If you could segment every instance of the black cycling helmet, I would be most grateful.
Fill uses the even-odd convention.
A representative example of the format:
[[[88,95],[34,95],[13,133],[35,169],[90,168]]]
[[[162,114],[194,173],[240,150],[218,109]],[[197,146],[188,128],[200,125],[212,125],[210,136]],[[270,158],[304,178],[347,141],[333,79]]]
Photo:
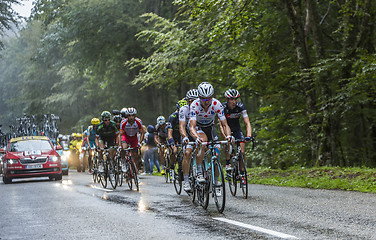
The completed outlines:
[[[120,115],[116,115],[113,117],[113,121],[117,123],[120,123],[122,121],[122,117]]]

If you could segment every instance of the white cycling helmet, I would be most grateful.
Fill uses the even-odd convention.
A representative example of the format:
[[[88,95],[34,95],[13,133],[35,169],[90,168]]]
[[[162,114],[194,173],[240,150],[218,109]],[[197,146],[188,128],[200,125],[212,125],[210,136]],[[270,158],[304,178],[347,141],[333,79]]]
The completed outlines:
[[[202,82],[198,87],[198,96],[201,98],[208,98],[212,97],[214,93],[214,89],[212,85],[210,83],[206,82]]]
[[[159,116],[157,119],[157,124],[159,125],[163,125],[166,121],[164,116]]]
[[[128,108],[122,108],[120,112],[123,117],[126,117],[129,113],[128,112]]]
[[[135,108],[131,107],[129,108],[128,109],[128,115],[136,115],[137,114],[137,110]]]
[[[191,90],[187,91],[186,96],[186,100],[194,100],[198,98],[198,90],[196,89],[189,89]]]
[[[227,98],[239,98],[240,96],[240,92],[239,94],[238,90],[234,89],[229,89],[225,92],[224,96]]]

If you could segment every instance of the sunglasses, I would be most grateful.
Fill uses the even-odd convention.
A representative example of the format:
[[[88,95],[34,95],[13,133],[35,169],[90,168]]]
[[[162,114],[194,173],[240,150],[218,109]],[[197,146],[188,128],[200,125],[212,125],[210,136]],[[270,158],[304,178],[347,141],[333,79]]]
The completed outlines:
[[[208,101],[212,100],[212,97],[208,98],[205,98],[207,99],[201,98],[200,99],[200,100],[205,102]]]
[[[103,119],[103,121],[110,121],[110,119]]]

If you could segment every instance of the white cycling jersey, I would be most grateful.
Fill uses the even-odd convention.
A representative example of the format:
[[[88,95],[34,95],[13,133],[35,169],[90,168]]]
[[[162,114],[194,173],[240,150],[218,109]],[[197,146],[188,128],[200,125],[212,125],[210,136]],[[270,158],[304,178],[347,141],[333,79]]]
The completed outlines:
[[[193,101],[190,107],[190,120],[196,120],[198,126],[203,127],[208,127],[214,124],[215,116],[217,115],[220,121],[221,120],[225,120],[226,118],[224,114],[224,108],[222,104],[217,99],[213,98],[211,104],[208,109],[208,111],[205,111],[203,107],[202,107],[200,103],[200,99]]]
[[[185,105],[181,107],[179,111],[179,122],[183,121],[187,123],[189,122],[189,116],[190,112],[189,109],[189,105]]]

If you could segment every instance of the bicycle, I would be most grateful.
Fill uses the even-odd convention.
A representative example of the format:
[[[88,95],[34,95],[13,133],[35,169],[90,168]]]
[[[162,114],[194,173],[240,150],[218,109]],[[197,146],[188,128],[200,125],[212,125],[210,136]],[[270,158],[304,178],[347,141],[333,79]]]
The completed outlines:
[[[121,176],[119,182],[120,180],[120,186],[122,185],[124,180],[126,181],[130,190],[132,190],[133,186],[132,179],[133,181],[137,191],[139,191],[139,188],[138,171],[134,161],[133,157],[131,153],[132,150],[138,150],[138,148],[127,148],[120,151],[126,151],[125,160],[125,166],[126,170],[124,173],[121,169]],[[121,161],[120,159],[119,162]]]
[[[242,140],[236,140],[235,142],[237,146],[237,148],[232,148],[230,147],[229,151],[231,155],[231,159],[232,165],[233,167],[231,171],[226,174],[226,179],[228,182],[229,187],[230,191],[233,196],[236,196],[237,188],[237,184],[239,181],[239,186],[242,190],[243,198],[247,200],[248,194],[248,185],[247,172],[246,163],[244,157],[244,156],[241,151],[240,142],[244,141]],[[253,149],[254,147],[254,140],[252,138],[253,145]],[[243,166],[244,170],[240,170],[243,168],[240,166]]]
[[[201,144],[210,148],[205,152],[204,159],[202,163],[203,175],[206,182],[200,183],[197,180],[195,181],[197,198],[201,206],[206,210],[208,206],[210,193],[214,201],[217,209],[220,214],[224,211],[226,198],[225,186],[225,182],[222,165],[219,160],[219,151],[216,147],[217,144],[228,144],[228,141],[211,141],[209,142],[204,142]],[[217,172],[218,176],[215,176]]]

